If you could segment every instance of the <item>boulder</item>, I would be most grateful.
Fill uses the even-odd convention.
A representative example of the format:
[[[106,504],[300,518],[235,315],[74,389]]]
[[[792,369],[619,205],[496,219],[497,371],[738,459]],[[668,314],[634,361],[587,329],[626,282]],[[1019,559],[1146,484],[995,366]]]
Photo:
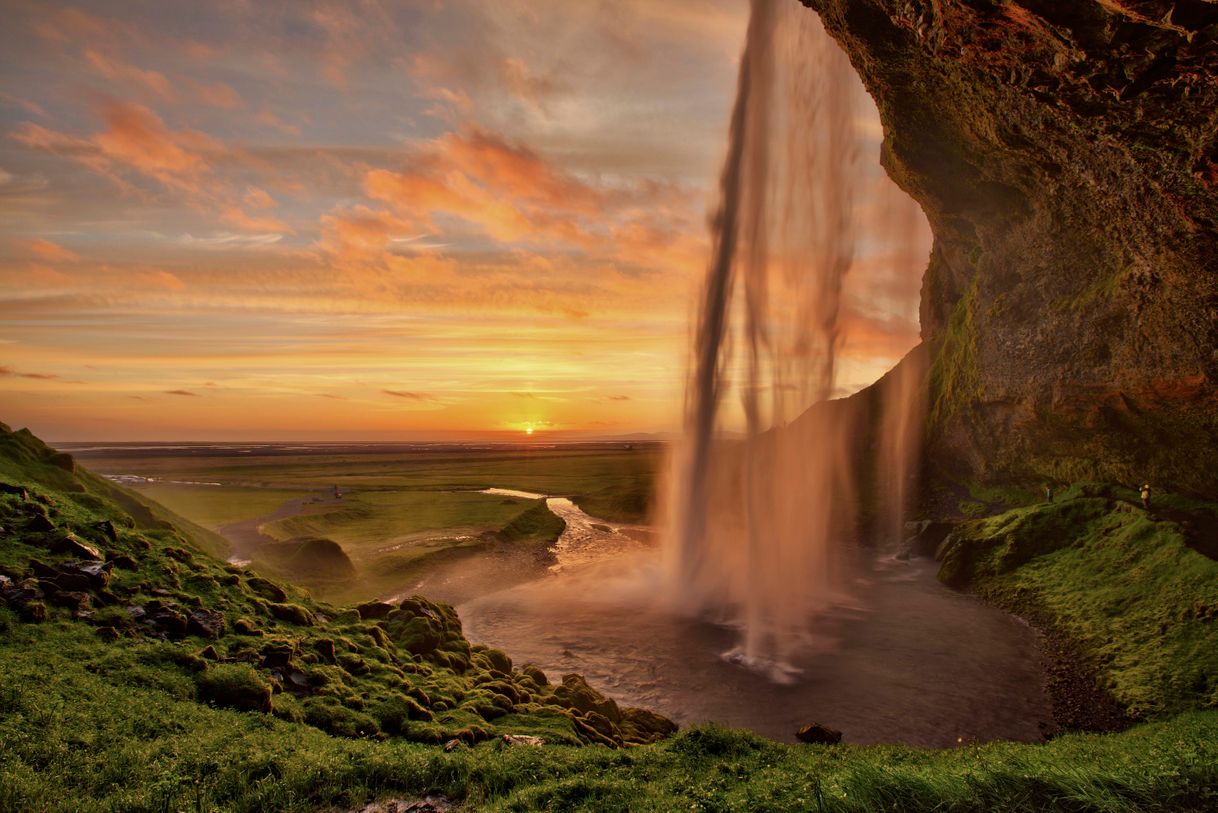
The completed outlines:
[[[220,612],[204,609],[196,609],[189,614],[187,621],[187,630],[189,634],[197,635],[212,640],[222,636],[225,630],[224,618]]]
[[[378,601],[371,601],[357,606],[356,610],[362,620],[378,620],[386,618],[395,608],[390,604]]]
[[[252,576],[247,579],[246,584],[254,593],[270,601],[277,602],[284,602],[287,598],[287,594],[281,587],[266,579],[256,576]]]
[[[290,603],[274,603],[269,606],[270,614],[277,619],[298,626],[312,626],[316,623],[312,613],[301,605]]]
[[[796,733],[797,739],[802,742],[812,744],[839,744],[842,739],[842,732],[816,723],[811,723],[800,728]]]
[[[39,532],[48,532],[56,530],[55,524],[44,514],[40,513],[36,513],[26,526],[26,531]]]
[[[507,734],[502,734],[501,741],[510,746],[527,746],[531,747],[545,745],[544,739],[540,737],[531,735]]]
[[[241,710],[268,712],[272,711],[272,685],[248,664],[217,664],[196,675],[196,686],[201,700],[219,706]]]
[[[52,551],[59,554],[70,556],[76,559],[97,562],[103,561],[103,557],[100,551],[96,548],[83,542],[70,533],[55,542],[52,546]]]

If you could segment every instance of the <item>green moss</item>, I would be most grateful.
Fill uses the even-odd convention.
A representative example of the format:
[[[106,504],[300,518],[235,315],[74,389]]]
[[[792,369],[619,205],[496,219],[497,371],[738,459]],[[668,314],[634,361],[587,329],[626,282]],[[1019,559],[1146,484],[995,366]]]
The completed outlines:
[[[565,522],[550,511],[546,506],[544,501],[540,501],[522,512],[497,533],[497,537],[501,542],[524,545],[526,544],[547,547],[556,541],[565,529]]]
[[[1134,715],[1164,715],[1188,709],[1218,707],[1218,625],[1212,622],[1218,603],[1218,563],[1189,548],[1179,525],[1154,517],[1132,502],[1137,495],[1120,488],[1093,484],[1075,484],[1054,501],[963,524],[950,535],[940,550],[940,578],[951,585],[968,585],[1000,605],[1041,613],[1080,647],[1111,695]]]
[[[973,310],[977,295],[978,283],[976,277],[967,291],[958,301],[950,314],[946,330],[937,352],[932,361],[928,375],[930,403],[928,427],[932,434],[943,426],[946,421],[958,411],[981,396],[980,378],[976,359],[974,314]]]
[[[196,680],[200,700],[222,707],[251,711],[269,712],[272,708],[272,684],[248,664],[218,664],[199,674]]]

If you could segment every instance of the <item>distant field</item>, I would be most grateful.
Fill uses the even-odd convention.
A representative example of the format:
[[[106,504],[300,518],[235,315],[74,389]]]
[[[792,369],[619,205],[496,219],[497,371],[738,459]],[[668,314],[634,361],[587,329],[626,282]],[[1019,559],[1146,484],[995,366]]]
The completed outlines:
[[[107,453],[72,450],[84,465],[101,474],[149,477],[161,481],[133,486],[142,494],[206,528],[217,530],[230,523],[267,518],[291,500],[331,494],[335,485],[344,493],[341,501],[307,504],[303,514],[264,523],[259,530],[271,540],[323,537],[339,544],[359,575],[355,581],[336,582],[297,574],[297,580],[329,598],[346,600],[380,594],[432,567],[488,550],[510,538],[514,547],[546,546],[562,526],[536,517],[517,523],[538,501],[477,493],[479,489],[495,487],[569,497],[590,514],[615,521],[645,522],[651,505],[656,472],[662,461],[662,449],[656,445],[627,449],[617,444],[566,449],[344,449],[331,454],[319,448],[295,455],[282,449],[265,453],[212,447],[115,451]],[[255,555],[255,568],[274,570],[276,562]],[[191,481],[177,485],[166,480]]]
[[[307,491],[263,488],[162,484],[137,485],[136,490],[160,504],[210,530],[216,530],[230,523],[258,518],[272,513],[287,501],[307,495]]]

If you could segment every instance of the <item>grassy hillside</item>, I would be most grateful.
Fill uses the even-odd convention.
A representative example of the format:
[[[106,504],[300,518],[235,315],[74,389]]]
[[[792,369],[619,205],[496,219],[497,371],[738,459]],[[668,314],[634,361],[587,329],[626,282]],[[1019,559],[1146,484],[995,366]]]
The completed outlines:
[[[871,811],[876,810],[1211,810],[1218,804],[1218,713],[1188,712],[1111,736],[1068,735],[1043,745],[993,744],[935,752],[901,747],[785,746],[742,732],[702,726],[668,737],[667,721],[639,710],[621,709],[572,675],[555,684],[533,667],[517,668],[506,654],[466,641],[452,608],[417,597],[393,606],[335,607],[216,560],[177,527],[143,527],[98,481],[28,435],[0,429],[0,803],[2,811],[355,810],[372,799],[440,792],[477,810]],[[503,734],[539,735],[543,746],[512,745]],[[525,537],[541,529],[523,520],[518,530]]]
[[[1157,497],[1150,512],[1142,508],[1133,492],[1100,484],[1077,484],[1050,501],[961,524],[940,548],[941,579],[956,586],[968,585],[994,603],[1037,618],[1065,635],[1075,645],[1111,696],[1135,718],[1158,717],[1191,709],[1218,709],[1218,562],[1194,549],[1211,530],[1218,507],[1171,497]]]

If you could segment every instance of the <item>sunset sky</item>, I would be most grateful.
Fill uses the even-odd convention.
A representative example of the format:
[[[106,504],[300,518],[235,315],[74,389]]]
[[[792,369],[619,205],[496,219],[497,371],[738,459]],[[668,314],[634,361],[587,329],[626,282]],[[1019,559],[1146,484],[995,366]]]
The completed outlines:
[[[403,2],[101,2],[70,4],[6,0],[0,40],[0,420],[55,440],[437,439],[534,430],[560,438],[671,431],[679,427],[690,320],[709,249],[707,212],[713,205],[748,6],[740,0],[499,0],[415,0]],[[852,275],[840,391],[856,389],[883,373],[916,339],[916,274],[879,297],[867,291],[867,268]],[[878,177],[879,124],[869,110],[867,160]]]

